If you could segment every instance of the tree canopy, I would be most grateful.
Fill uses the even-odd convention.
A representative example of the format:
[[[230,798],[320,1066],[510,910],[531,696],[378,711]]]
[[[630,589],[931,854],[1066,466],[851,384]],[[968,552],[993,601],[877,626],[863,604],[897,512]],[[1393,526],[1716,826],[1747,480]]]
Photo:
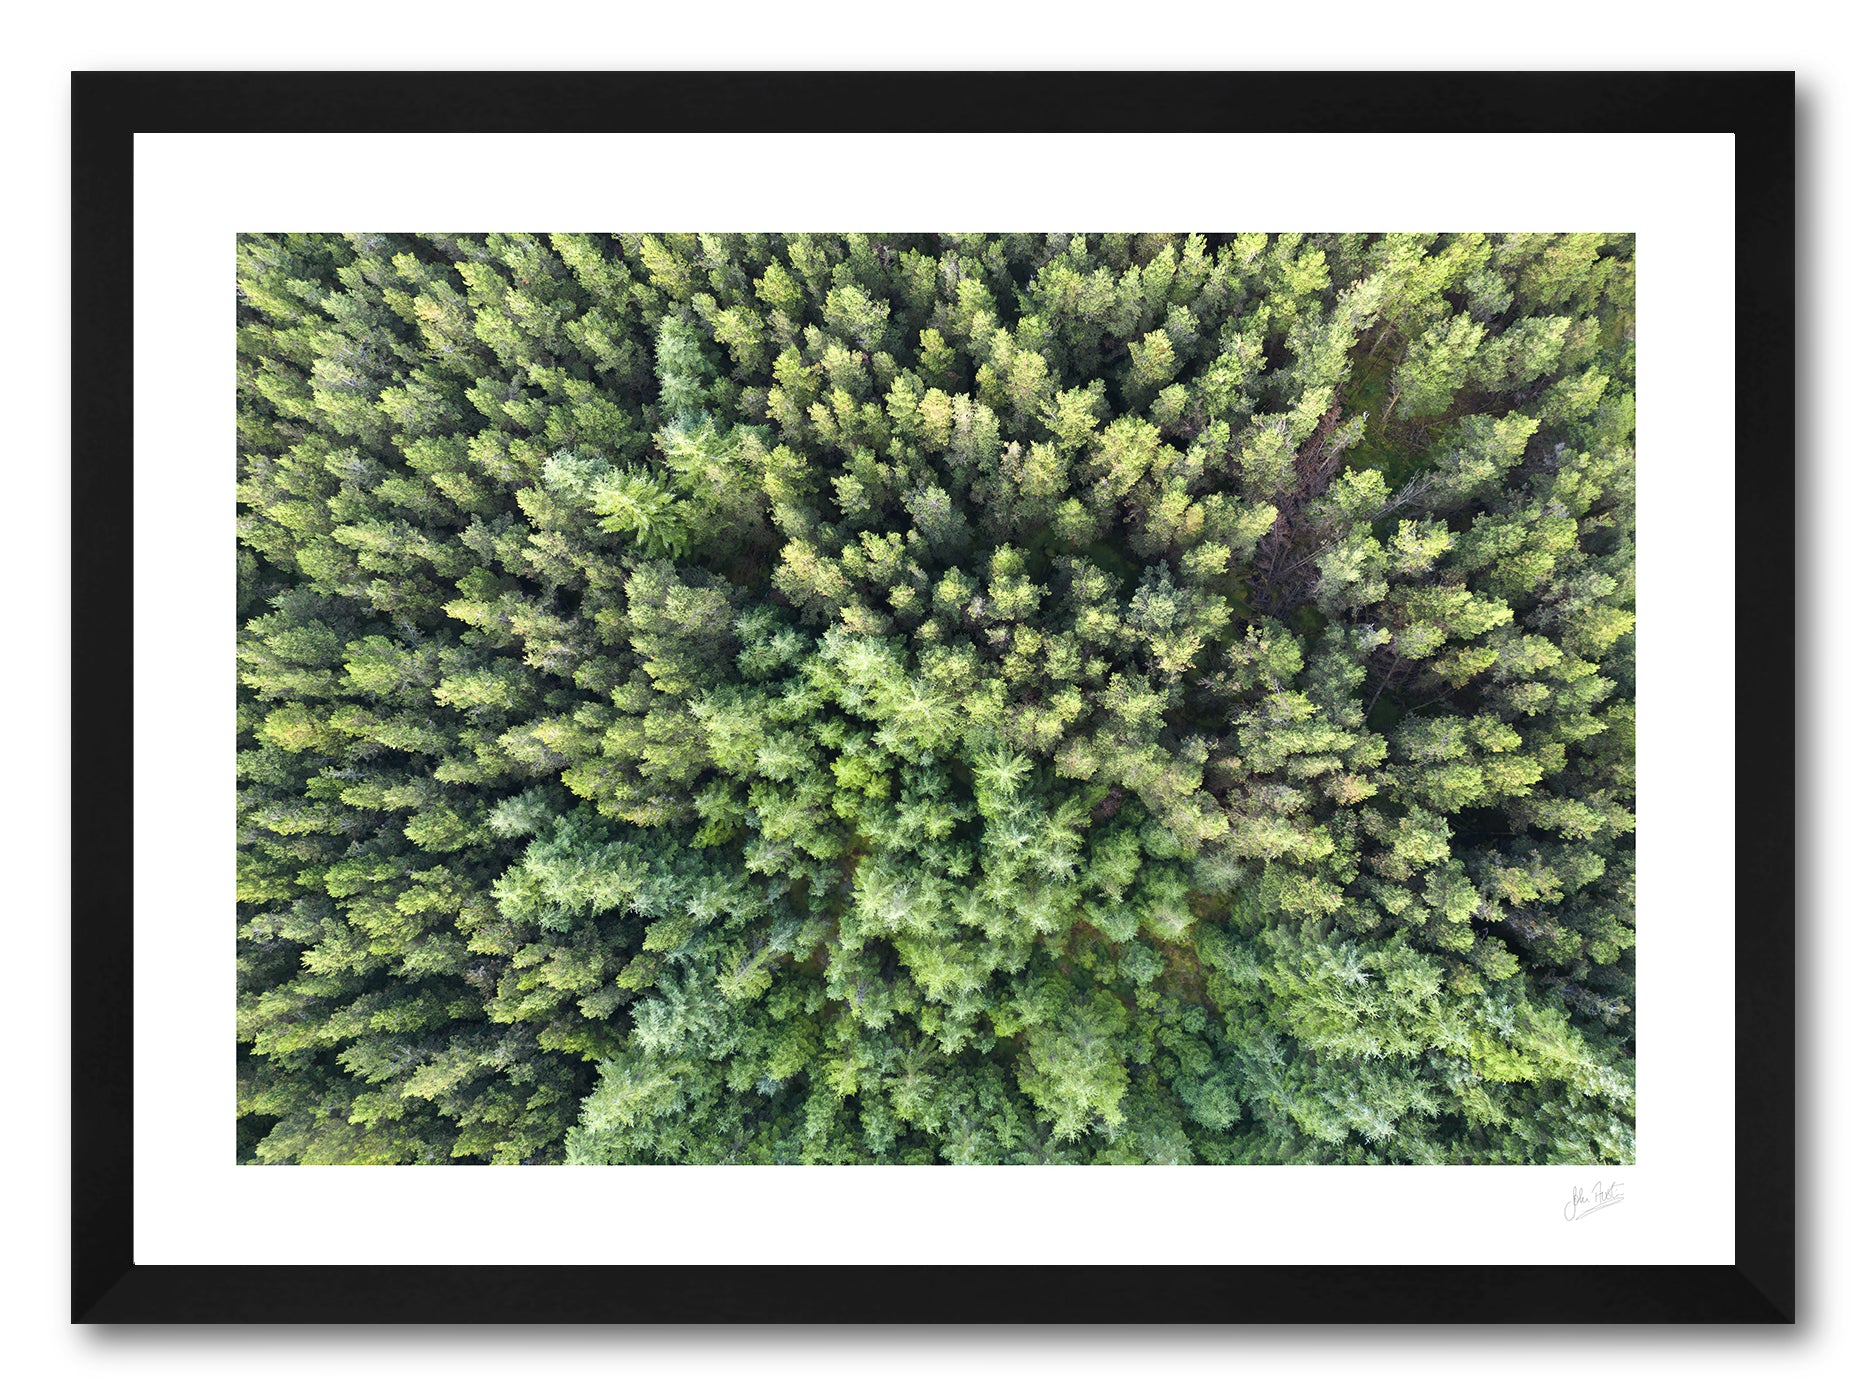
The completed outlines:
[[[1573,1163],[1634,1158],[1634,247],[1629,235],[276,235],[238,239],[239,1159],[264,1163]]]

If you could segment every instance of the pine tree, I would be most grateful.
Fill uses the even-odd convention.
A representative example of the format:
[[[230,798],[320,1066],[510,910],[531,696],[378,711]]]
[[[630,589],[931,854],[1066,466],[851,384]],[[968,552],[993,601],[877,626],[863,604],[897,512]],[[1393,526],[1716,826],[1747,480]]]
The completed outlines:
[[[1579,1163],[1630,1161],[1634,1147],[1634,246],[1627,235],[506,235],[251,235],[238,241],[238,1156],[259,1163]]]

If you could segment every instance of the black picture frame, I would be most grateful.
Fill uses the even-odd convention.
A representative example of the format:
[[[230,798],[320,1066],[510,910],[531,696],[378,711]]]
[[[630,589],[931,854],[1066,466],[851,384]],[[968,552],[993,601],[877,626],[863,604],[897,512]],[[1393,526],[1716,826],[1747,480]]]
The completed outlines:
[[[1793,637],[1794,370],[1794,80],[1791,72],[701,73],[76,72],[72,83],[74,741],[72,1319],[79,1322],[1697,1322],[1786,1323],[1795,1320]],[[754,130],[773,120],[783,129],[1216,131],[1733,132],[1735,143],[1736,550],[1763,561],[1735,569],[1738,613],[1770,621],[1737,627],[1735,672],[1756,678],[1760,694],[1736,685],[1735,1260],[1731,1266],[1342,1266],[833,1268],[525,1265],[153,1266],[133,1262],[133,661],[133,134],[137,131],[363,131]]]

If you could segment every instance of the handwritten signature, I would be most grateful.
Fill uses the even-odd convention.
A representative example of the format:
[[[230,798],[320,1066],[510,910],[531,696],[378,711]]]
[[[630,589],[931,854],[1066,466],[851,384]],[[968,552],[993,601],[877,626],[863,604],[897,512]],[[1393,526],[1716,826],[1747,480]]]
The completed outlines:
[[[1608,1185],[1594,1183],[1589,1195],[1584,1187],[1575,1186],[1571,1200],[1564,1207],[1564,1218],[1569,1221],[1583,1218],[1605,1208],[1621,1203],[1624,1198],[1621,1179]]]

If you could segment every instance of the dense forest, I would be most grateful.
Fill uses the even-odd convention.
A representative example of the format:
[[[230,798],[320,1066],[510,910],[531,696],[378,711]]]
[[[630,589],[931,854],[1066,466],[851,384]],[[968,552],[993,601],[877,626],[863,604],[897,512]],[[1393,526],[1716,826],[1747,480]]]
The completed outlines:
[[[1629,235],[286,235],[238,239],[238,1158],[255,1163],[1627,1163],[1634,1158],[1634,247]]]

